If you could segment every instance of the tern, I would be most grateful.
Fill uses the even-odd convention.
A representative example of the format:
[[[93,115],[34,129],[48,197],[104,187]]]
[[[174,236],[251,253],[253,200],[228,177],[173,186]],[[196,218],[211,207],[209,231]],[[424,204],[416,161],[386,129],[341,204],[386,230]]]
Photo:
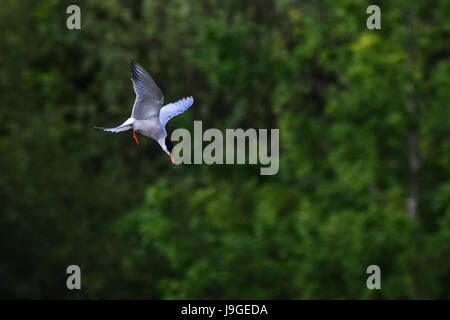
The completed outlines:
[[[105,131],[117,133],[131,129],[133,130],[133,136],[138,146],[139,142],[136,132],[155,140],[170,157],[172,164],[174,164],[174,159],[172,155],[173,144],[167,134],[165,127],[168,121],[175,116],[184,112],[192,105],[194,100],[192,96],[184,98],[172,103],[163,106],[164,101],[164,97],[161,90],[149,74],[136,61],[131,61],[132,82],[136,96],[130,117],[122,124],[114,128],[94,127]]]

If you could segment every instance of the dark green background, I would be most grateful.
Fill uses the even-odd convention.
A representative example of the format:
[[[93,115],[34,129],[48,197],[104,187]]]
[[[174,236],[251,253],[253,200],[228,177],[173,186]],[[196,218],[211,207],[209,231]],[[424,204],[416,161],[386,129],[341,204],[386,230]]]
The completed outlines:
[[[33,1],[1,0],[0,11],[0,298],[214,298],[295,299],[450,298],[450,76],[450,1],[369,1],[213,0]],[[192,94],[196,102],[186,113],[168,122],[169,133],[176,128],[192,129],[194,119],[203,121],[203,128],[280,128],[280,170],[276,176],[259,176],[259,165],[172,165],[155,141],[143,138],[137,148],[129,131],[114,135],[95,130],[94,126],[118,125],[129,116],[134,99],[129,68],[131,58],[143,65],[163,89],[167,103]],[[82,268],[82,291],[66,289],[66,268],[73,263]],[[366,289],[366,268],[373,263],[381,267],[382,290]],[[371,3],[380,5],[382,30],[366,29],[366,9]],[[80,5],[82,30],[66,29],[67,5]],[[407,201],[417,186],[418,212],[408,210]],[[421,163],[416,169],[412,160],[416,155]]]

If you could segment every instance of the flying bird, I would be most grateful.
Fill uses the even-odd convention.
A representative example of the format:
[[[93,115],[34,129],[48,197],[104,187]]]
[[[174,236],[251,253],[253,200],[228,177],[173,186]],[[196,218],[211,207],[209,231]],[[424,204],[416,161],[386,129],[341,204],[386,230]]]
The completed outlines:
[[[165,127],[168,121],[175,116],[184,112],[192,105],[194,100],[191,96],[163,106],[164,101],[164,97],[161,90],[149,74],[136,61],[131,61],[132,82],[136,96],[131,115],[124,123],[117,127],[113,128],[94,127],[105,131],[117,133],[131,129],[133,130],[133,136],[138,146],[139,142],[136,132],[141,134],[157,141],[160,146],[170,157],[172,164],[174,164],[174,160],[172,154],[173,145],[168,136]]]

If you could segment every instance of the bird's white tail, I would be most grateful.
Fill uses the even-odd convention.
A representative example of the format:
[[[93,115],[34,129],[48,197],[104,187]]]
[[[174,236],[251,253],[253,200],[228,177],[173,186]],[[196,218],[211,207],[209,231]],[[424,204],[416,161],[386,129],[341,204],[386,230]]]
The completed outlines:
[[[124,123],[119,126],[114,128],[96,127],[95,128],[104,130],[104,131],[117,133],[118,132],[126,131],[127,130],[132,129],[132,125],[134,121],[134,118],[128,118]]]

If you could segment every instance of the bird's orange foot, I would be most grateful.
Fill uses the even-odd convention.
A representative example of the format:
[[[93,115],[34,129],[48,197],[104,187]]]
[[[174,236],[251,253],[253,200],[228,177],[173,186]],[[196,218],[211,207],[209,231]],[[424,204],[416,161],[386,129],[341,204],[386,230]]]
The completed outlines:
[[[133,136],[135,140],[137,145],[139,145],[139,143],[135,130],[133,130]]]

